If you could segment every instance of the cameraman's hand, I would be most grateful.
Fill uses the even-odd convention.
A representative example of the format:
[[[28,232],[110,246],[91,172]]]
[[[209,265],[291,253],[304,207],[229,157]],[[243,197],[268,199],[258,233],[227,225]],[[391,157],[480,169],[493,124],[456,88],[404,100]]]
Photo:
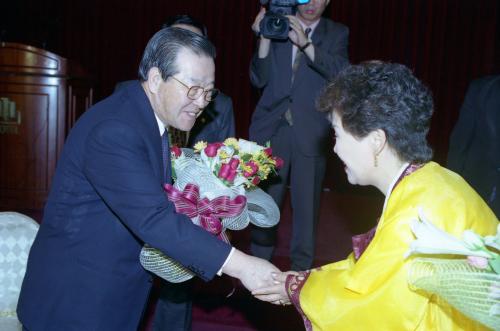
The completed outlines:
[[[294,44],[299,48],[303,46],[308,42],[308,38],[305,33],[300,23],[298,18],[295,16],[289,15],[285,16],[289,19],[290,24],[290,28],[291,28],[288,35],[290,40]]]
[[[266,9],[262,6],[254,21],[252,25],[252,30],[253,30],[255,34],[260,36],[258,52],[258,58],[263,59],[267,57],[269,53],[270,47],[271,42],[270,39],[266,38],[261,35],[260,34],[260,24],[266,13]]]
[[[265,7],[261,7],[261,8],[254,21],[252,25],[252,29],[256,35],[259,35],[260,31],[260,24],[265,15],[266,11]]]

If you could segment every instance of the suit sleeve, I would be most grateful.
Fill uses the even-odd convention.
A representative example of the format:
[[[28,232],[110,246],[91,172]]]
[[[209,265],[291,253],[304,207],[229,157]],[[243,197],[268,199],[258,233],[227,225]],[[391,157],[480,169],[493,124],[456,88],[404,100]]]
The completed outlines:
[[[477,99],[479,92],[479,88],[477,82],[473,82],[469,87],[466,94],[464,102],[460,110],[459,117],[450,137],[448,157],[447,160],[447,167],[455,172],[462,173],[463,168],[466,157],[467,150],[473,137],[476,125],[476,120],[475,111],[477,111],[478,103]]]
[[[205,280],[211,279],[221,267],[229,254],[231,247],[192,223],[188,217],[176,213],[174,205],[166,198],[161,185],[161,181],[154,173],[154,168],[148,155],[148,146],[145,138],[129,125],[115,121],[105,121],[96,126],[87,138],[84,153],[84,174],[99,195],[125,226],[138,238],[144,242],[160,250],[192,271]]]
[[[271,55],[273,44],[271,41],[270,49],[268,55],[264,58],[258,58],[258,48],[252,58],[250,66],[250,80],[253,86],[260,89],[266,86],[269,80],[270,71],[271,67]]]
[[[326,80],[330,80],[340,72],[344,68],[349,65],[348,52],[348,41],[349,31],[347,27],[340,25],[331,33],[326,37],[332,39],[330,43],[324,42],[329,46],[326,48],[315,46],[314,62],[309,58],[307,58],[309,66],[323,76]]]

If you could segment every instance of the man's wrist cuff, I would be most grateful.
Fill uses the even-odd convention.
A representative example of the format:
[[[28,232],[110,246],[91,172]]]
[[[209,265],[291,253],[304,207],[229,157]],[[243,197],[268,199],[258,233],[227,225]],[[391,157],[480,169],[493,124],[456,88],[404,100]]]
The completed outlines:
[[[303,52],[306,48],[310,46],[312,43],[313,42],[310,41],[306,42],[303,46],[299,47],[299,50]]]
[[[220,269],[218,270],[217,274],[218,276],[222,276],[222,271],[223,269],[226,265],[233,254],[235,249],[236,248],[232,247],[229,254],[228,255],[226,259]]]

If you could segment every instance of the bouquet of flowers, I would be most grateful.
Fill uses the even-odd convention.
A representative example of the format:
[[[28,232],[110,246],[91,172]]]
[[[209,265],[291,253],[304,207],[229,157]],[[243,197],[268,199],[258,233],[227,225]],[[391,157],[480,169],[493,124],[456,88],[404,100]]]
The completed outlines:
[[[495,330],[500,330],[500,225],[498,226],[496,235],[482,237],[470,230],[464,231],[461,241],[436,227],[419,211],[419,220],[412,220],[412,230],[417,238],[411,245],[406,257],[415,254],[437,254],[442,256],[435,258],[427,258],[421,257],[413,260],[409,269],[408,281],[412,287],[436,294],[466,315]],[[467,259],[458,259],[446,258],[442,255],[467,255]]]
[[[200,154],[201,160],[211,171],[229,187],[238,187],[253,188],[268,177],[276,169],[281,168],[283,161],[278,157],[272,155],[272,149],[269,147],[262,147],[253,142],[247,141],[243,139],[228,138],[222,143],[216,143],[208,144],[202,141],[195,145],[195,152]],[[177,151],[175,151],[176,157],[179,157]]]
[[[171,147],[172,175],[175,185],[165,184],[165,190],[169,200],[175,204],[177,212],[185,214],[190,217],[193,223],[212,233],[224,241],[229,242],[225,233],[226,229],[233,230],[242,230],[250,223],[260,227],[271,227],[277,224],[279,220],[279,209],[272,198],[256,186],[282,166],[283,162],[280,158],[273,156],[271,148],[260,146],[255,143],[241,139],[229,138],[222,142],[208,144],[202,141],[196,144],[194,149]],[[193,273],[155,248],[145,245],[140,253],[140,260],[143,267],[170,282],[182,282],[194,277]]]

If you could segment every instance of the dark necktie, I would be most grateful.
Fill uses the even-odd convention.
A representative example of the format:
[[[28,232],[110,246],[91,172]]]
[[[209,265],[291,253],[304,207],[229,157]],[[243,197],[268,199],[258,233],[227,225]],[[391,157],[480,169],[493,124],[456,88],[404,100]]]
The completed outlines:
[[[301,51],[298,47],[297,50],[294,61],[292,65],[292,82],[293,84],[294,77],[297,70],[299,66],[301,59],[303,55],[303,51]],[[309,35],[311,31],[311,28],[307,27],[305,31],[306,38],[308,39]]]
[[[293,84],[295,76],[296,73],[299,67],[301,59],[303,55],[303,53],[298,47],[297,50],[292,66],[292,76],[291,83]],[[292,114],[290,108],[285,112],[284,116],[289,125],[292,126],[293,124],[293,119]],[[305,31],[306,38],[308,39],[309,33],[311,32],[311,28],[307,27]]]
[[[171,183],[170,154],[169,141],[168,134],[169,136],[168,129],[167,131],[166,129],[161,138],[162,140],[162,157],[164,173],[164,182],[169,184]]]

